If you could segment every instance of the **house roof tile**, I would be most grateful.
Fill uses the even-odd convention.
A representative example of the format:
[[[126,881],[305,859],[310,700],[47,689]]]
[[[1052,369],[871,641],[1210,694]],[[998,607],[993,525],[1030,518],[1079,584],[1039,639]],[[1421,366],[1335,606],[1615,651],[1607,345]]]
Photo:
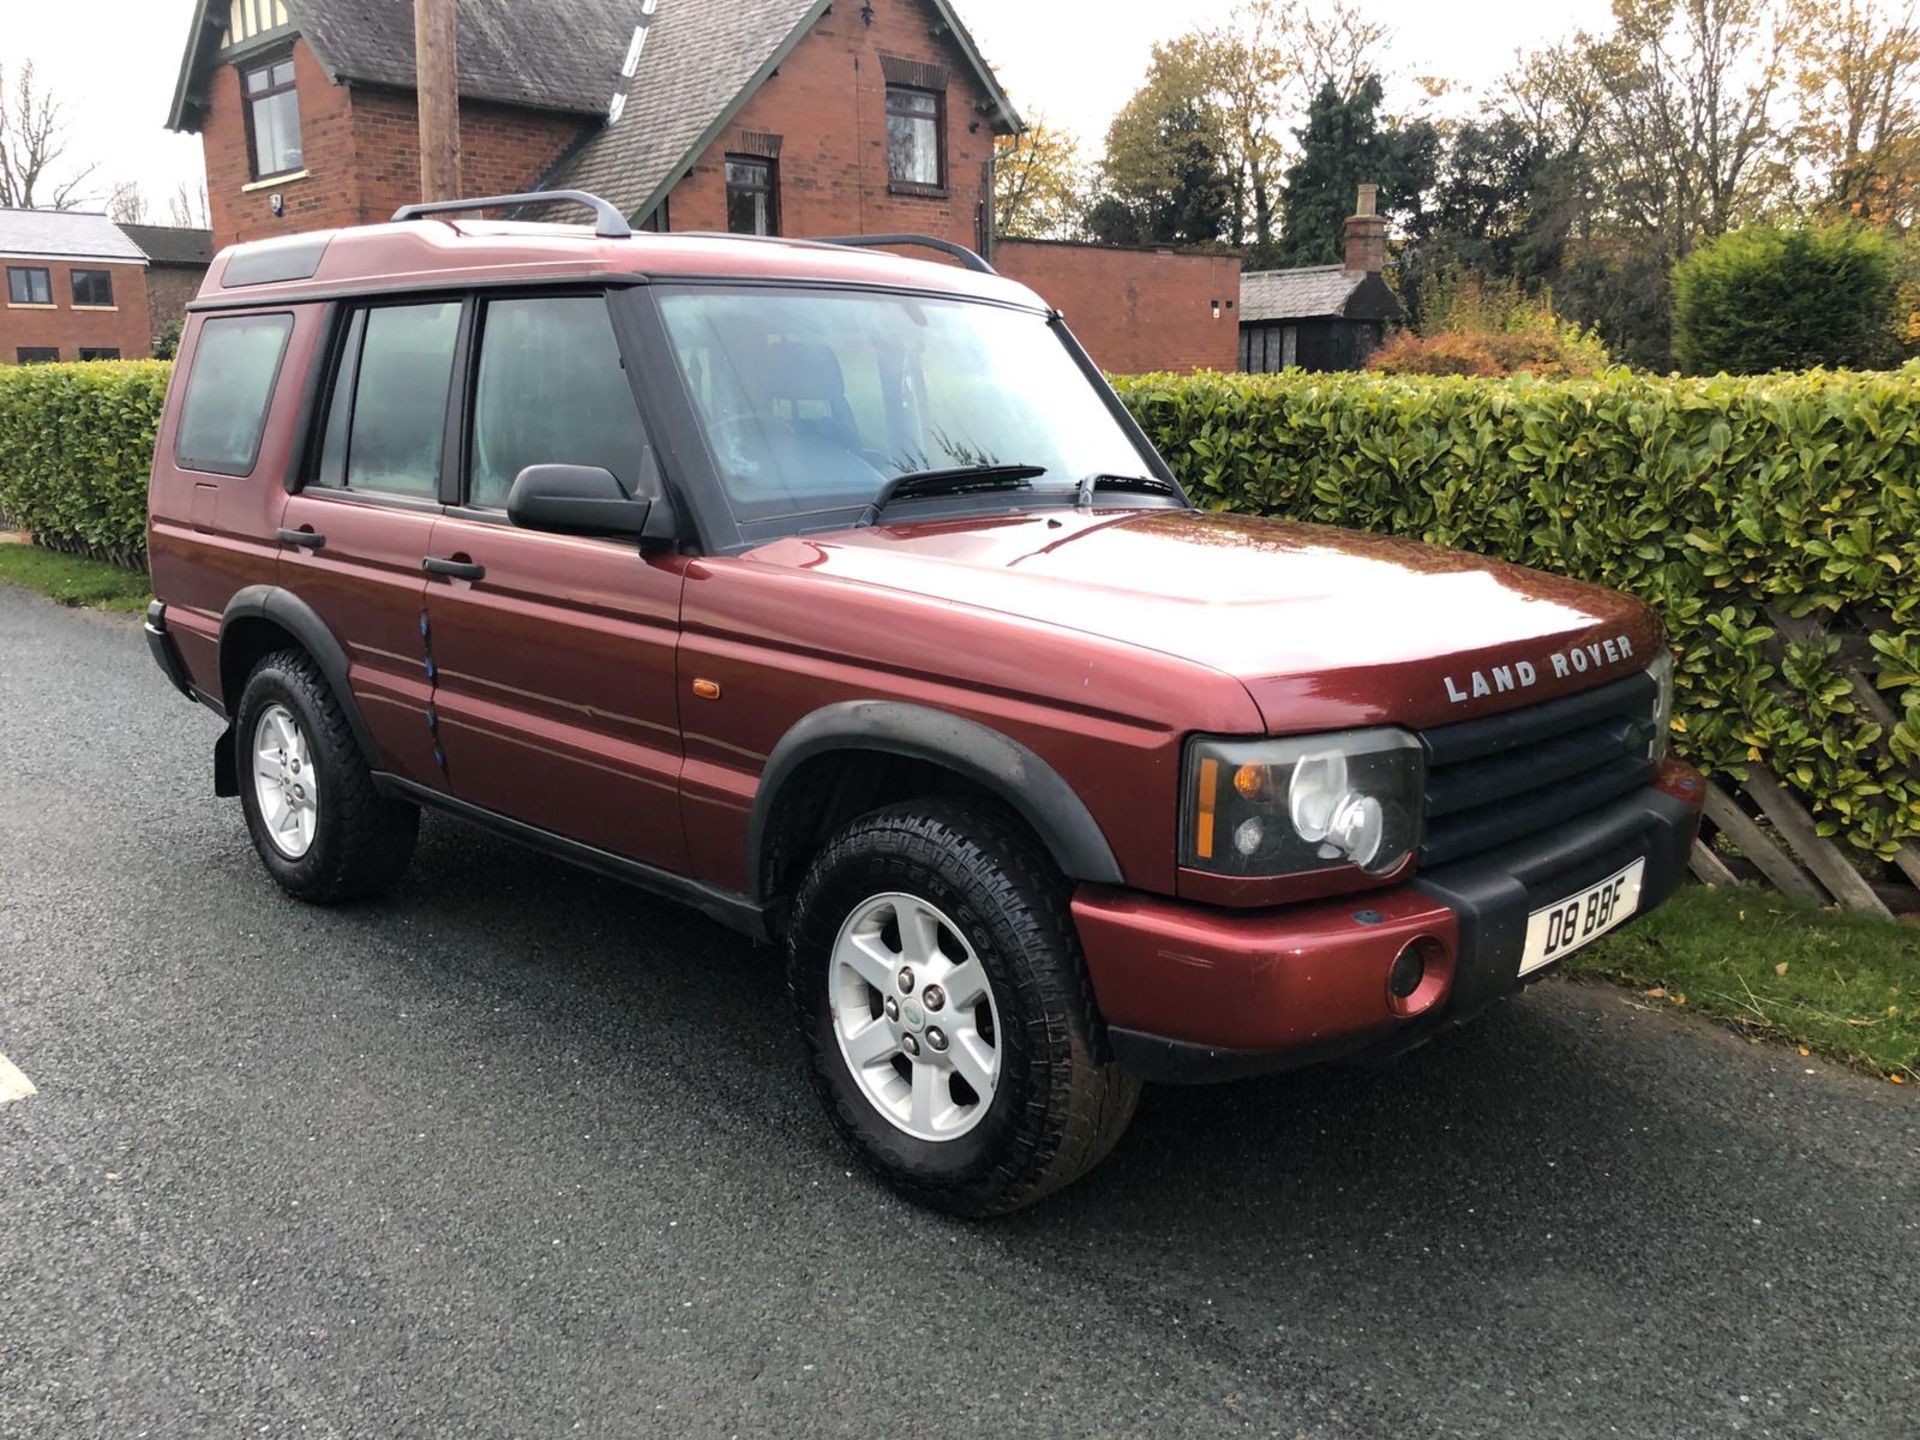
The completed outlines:
[[[458,0],[458,76],[462,96],[584,115],[606,114],[630,39],[644,9],[641,0]],[[413,0],[288,0],[297,27],[335,77],[411,89],[416,84]]]
[[[1337,264],[1292,269],[1246,272],[1241,279],[1240,319],[1245,322],[1343,316],[1347,303],[1367,277],[1365,271],[1349,270]]]
[[[703,136],[722,123],[747,99],[756,77],[772,70],[826,6],[826,0],[660,0],[619,117],[595,133],[559,166],[549,182],[603,195],[627,214],[638,216],[698,150]]]
[[[0,208],[0,254],[81,259],[95,259],[143,265],[148,257],[107,215],[87,212]]]
[[[211,230],[185,227],[123,223],[118,227],[155,264],[201,266],[210,265],[213,253]]]

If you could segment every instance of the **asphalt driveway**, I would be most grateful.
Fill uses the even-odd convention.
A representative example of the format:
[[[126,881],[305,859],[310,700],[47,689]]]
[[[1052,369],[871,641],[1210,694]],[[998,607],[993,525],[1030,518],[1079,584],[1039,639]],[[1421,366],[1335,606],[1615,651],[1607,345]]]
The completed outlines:
[[[130,619],[75,613],[0,586],[0,1050],[39,1091],[0,1106],[0,1437],[771,1435],[1912,1435],[1920,1386],[1920,1104],[1890,1087],[1634,1004],[1621,993],[1554,982],[1389,1068],[1317,1072],[1214,1090],[1152,1090],[1116,1155],[1080,1186],[1013,1220],[975,1227],[917,1213],[852,1169],[800,1081],[772,956],[685,912],[456,826],[430,821],[408,882],[383,904],[323,913],[284,900],[252,857],[236,804],[210,797],[212,720],[167,690]]]

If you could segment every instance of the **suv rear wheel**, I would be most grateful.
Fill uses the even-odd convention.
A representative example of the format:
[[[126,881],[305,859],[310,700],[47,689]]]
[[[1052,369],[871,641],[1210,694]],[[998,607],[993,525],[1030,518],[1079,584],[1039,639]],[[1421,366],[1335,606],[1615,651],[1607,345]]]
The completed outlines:
[[[420,818],[416,807],[378,795],[342,708],[309,656],[290,648],[264,657],[249,676],[236,711],[234,739],[242,802],[251,836],[264,865],[285,891],[304,901],[325,904],[381,893],[409,866]]]
[[[850,823],[815,858],[797,898],[789,938],[789,984],[813,1083],[839,1133],[891,1184],[914,1200],[960,1215],[983,1216],[1018,1209],[1073,1181],[1106,1155],[1129,1122],[1139,1095],[1139,1082],[1095,1056],[1097,1022],[1062,879],[1024,830],[990,806],[931,802],[888,807]]]

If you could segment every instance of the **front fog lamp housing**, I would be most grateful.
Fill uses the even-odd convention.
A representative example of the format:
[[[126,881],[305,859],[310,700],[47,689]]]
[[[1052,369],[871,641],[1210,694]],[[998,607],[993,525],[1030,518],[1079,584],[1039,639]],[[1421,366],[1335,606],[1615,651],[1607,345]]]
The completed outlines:
[[[1377,728],[1279,740],[1194,739],[1188,747],[1183,818],[1182,860],[1189,867],[1237,877],[1285,876],[1350,865],[1378,875],[1395,870],[1421,840],[1424,755],[1420,742],[1405,730]]]

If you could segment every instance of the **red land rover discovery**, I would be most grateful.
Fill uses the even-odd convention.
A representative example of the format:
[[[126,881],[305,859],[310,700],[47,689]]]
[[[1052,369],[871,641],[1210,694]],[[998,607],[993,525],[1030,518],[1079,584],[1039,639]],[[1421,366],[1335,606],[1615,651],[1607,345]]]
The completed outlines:
[[[687,902],[757,938],[782,942],[810,1076],[838,1130],[892,1183],[924,1202],[976,1216],[1025,1205],[1088,1170],[1122,1134],[1144,1080],[1194,1082],[1409,1046],[1477,1012],[1669,893],[1682,876],[1702,793],[1698,775],[1666,758],[1671,677],[1660,622],[1639,602],[1573,581],[1395,540],[1196,510],[1056,314],[957,246],[953,266],[849,243],[631,234],[611,205],[576,194],[599,215],[594,228],[450,219],[500,200],[406,209],[393,224],[243,244],[216,258],[187,325],[151,472],[149,644],[173,685],[229,722],[213,753],[216,792],[238,797],[263,864],[292,895],[321,904],[379,893],[405,870],[425,805]]]

